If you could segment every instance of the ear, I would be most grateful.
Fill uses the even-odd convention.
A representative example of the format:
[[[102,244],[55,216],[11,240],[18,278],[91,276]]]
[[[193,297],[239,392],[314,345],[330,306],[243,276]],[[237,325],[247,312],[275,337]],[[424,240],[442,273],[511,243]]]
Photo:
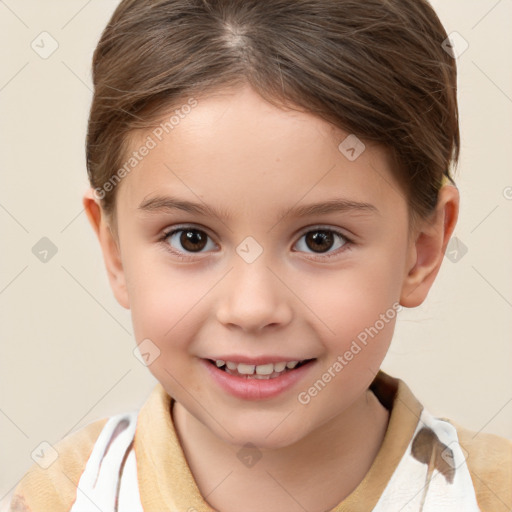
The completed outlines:
[[[112,232],[110,224],[105,213],[101,207],[100,200],[95,196],[93,188],[89,188],[85,193],[83,197],[83,205],[89,221],[99,240],[110,284],[114,294],[120,305],[127,309],[130,308],[124,272],[122,262],[118,239]]]
[[[446,248],[456,224],[459,210],[459,193],[457,188],[451,185],[444,185],[439,192],[438,203],[435,210],[429,218],[422,220],[416,230],[409,249],[408,264],[406,268],[407,273],[404,279],[400,300],[402,306],[411,308],[416,307],[423,303],[437,275],[443,260]]]

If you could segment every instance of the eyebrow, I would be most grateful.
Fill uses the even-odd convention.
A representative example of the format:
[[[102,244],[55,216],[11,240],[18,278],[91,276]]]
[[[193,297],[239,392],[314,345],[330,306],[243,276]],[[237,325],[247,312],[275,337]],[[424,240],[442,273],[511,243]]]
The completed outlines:
[[[145,200],[139,205],[138,209],[144,212],[153,213],[170,213],[176,210],[184,211],[189,213],[229,220],[233,217],[227,209],[218,210],[206,204],[195,203],[169,196],[155,196]],[[328,201],[313,204],[294,207],[284,211],[281,218],[291,215],[298,218],[302,217],[332,213],[354,212],[359,213],[378,214],[379,210],[374,205],[367,203],[354,201],[343,198],[335,198]]]

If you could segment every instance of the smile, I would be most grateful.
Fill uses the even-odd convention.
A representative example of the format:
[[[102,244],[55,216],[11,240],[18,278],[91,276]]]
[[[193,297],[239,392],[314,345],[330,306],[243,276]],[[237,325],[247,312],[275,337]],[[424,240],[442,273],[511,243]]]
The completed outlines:
[[[224,371],[230,375],[263,380],[276,378],[291,370],[298,368],[310,361],[310,359],[301,361],[286,361],[256,365],[226,361],[218,359],[214,361],[210,360],[211,363],[216,365],[216,367]]]
[[[237,357],[238,361],[233,361],[234,357],[223,359],[213,358],[200,361],[215,385],[228,394],[243,400],[262,400],[275,398],[282,394],[295,388],[312,372],[317,365],[317,359],[291,360],[287,361],[280,358],[250,359],[243,357]]]

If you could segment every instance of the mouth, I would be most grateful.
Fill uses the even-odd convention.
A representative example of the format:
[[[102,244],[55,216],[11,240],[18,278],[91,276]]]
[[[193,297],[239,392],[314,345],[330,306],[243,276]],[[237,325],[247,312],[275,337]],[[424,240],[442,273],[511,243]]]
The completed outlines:
[[[239,363],[232,361],[227,361],[220,359],[207,359],[208,363],[220,370],[232,376],[243,378],[250,380],[268,380],[278,378],[286,374],[294,371],[314,361],[316,359],[295,360],[261,364],[255,364]]]
[[[222,359],[215,355],[212,359],[206,358],[201,361],[212,381],[224,391],[238,399],[254,401],[275,399],[298,387],[300,382],[313,372],[318,359],[301,359],[288,360],[282,356],[272,357],[250,358],[243,356],[226,356]]]

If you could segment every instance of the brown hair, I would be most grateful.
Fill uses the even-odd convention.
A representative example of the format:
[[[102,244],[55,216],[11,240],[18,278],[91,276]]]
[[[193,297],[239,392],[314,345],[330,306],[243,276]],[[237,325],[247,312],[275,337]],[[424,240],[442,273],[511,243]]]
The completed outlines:
[[[393,171],[406,192],[412,217],[426,217],[435,207],[443,176],[450,176],[450,166],[458,161],[460,142],[457,99],[457,74],[455,61],[441,46],[447,35],[435,12],[426,0],[123,0],[117,8],[102,35],[94,54],[93,65],[94,96],[90,114],[86,146],[88,175],[92,188],[102,189],[101,204],[107,215],[114,215],[116,186],[103,188],[123,164],[128,150],[130,136],[135,130],[148,127],[172,107],[184,103],[184,98],[247,82],[267,101],[312,113],[364,140],[374,141],[388,147],[397,165]]]

